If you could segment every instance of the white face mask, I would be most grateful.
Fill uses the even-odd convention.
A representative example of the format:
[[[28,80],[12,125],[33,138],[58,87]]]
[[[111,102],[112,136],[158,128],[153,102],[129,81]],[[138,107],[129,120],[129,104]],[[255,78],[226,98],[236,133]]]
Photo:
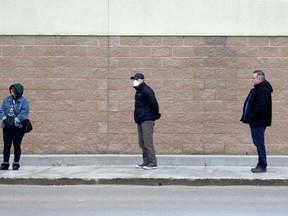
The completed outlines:
[[[133,80],[133,87],[138,87],[140,83],[136,80]]]

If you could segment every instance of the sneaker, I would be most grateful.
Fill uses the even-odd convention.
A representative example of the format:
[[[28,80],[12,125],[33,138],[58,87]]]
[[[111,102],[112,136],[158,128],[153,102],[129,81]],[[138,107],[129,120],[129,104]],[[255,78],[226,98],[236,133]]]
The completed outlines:
[[[142,164],[136,165],[136,168],[142,169],[143,167],[148,165],[148,163],[144,163],[144,161]]]
[[[266,168],[256,167],[254,168],[252,168],[251,171],[253,173],[264,173],[268,170]]]
[[[12,166],[13,171],[14,170],[18,170],[20,168],[20,164],[16,162],[14,162]]]
[[[159,167],[155,164],[148,164],[148,165],[143,167],[144,170],[149,170],[156,169]]]
[[[3,162],[0,167],[0,170],[8,170],[9,168],[9,163],[5,162]]]

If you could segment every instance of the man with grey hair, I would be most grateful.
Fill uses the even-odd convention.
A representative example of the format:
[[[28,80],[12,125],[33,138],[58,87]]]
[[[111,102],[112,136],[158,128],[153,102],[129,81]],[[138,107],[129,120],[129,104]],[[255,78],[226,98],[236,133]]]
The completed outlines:
[[[266,150],[264,140],[264,134],[267,126],[271,126],[272,118],[272,95],[273,89],[271,85],[265,78],[264,72],[260,70],[253,71],[252,80],[253,85],[254,83],[254,88],[251,90],[246,99],[243,108],[243,112],[241,120],[244,124],[245,123],[249,124],[251,132],[252,139],[257,149],[258,157],[258,163],[256,167],[250,170],[254,173],[259,173],[266,172],[267,163],[266,156]]]

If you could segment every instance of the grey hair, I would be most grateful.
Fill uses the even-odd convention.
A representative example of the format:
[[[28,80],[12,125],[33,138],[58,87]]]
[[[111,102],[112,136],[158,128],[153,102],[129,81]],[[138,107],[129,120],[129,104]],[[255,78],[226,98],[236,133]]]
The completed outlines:
[[[256,73],[257,74],[257,78],[261,81],[264,81],[265,79],[265,73],[263,71],[259,70],[256,70],[252,73],[255,74]]]

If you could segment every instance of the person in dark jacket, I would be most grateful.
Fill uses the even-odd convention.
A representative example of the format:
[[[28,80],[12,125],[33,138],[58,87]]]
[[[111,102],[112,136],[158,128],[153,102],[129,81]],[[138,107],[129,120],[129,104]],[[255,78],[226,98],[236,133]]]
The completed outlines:
[[[0,109],[0,115],[2,120],[3,136],[4,147],[3,152],[3,163],[1,163],[0,170],[8,170],[10,165],[9,163],[10,155],[10,150],[13,142],[14,150],[14,161],[12,165],[12,170],[18,170],[20,166],[19,162],[21,154],[21,143],[24,136],[24,132],[22,122],[29,118],[29,103],[27,99],[23,95],[24,89],[23,84],[17,83],[10,86],[9,89],[10,96],[7,96],[4,100],[2,105]]]
[[[272,95],[273,89],[271,85],[265,78],[264,72],[260,70],[253,71],[252,81],[255,87],[251,90],[246,99],[243,108],[243,112],[241,120],[244,124],[245,123],[249,124],[251,132],[252,139],[257,149],[258,157],[258,163],[256,167],[251,169],[252,173],[257,173],[266,172],[267,165],[266,154],[266,150],[264,140],[264,134],[267,126],[271,126],[272,118]]]
[[[136,90],[135,98],[135,102],[134,119],[137,125],[139,145],[142,150],[143,162],[142,164],[137,165],[138,168],[142,168],[146,170],[153,169],[157,169],[157,162],[153,140],[153,136],[154,130],[155,120],[159,119],[161,115],[159,112],[159,106],[153,90],[144,82],[144,75],[141,73],[137,73],[130,79],[133,80],[133,86]]]

